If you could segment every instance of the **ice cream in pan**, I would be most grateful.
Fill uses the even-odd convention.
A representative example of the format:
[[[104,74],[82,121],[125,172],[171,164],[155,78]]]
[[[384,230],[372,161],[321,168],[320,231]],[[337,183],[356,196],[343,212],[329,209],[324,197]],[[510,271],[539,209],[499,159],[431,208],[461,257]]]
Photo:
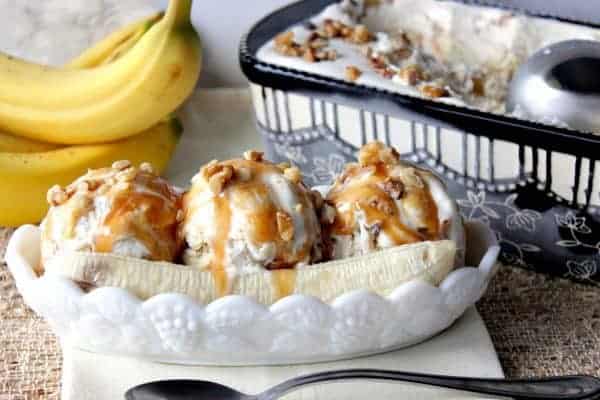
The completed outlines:
[[[404,282],[419,279],[438,285],[456,265],[464,247],[463,226],[455,204],[440,181],[432,174],[400,161],[396,152],[380,143],[371,143],[360,150],[358,163],[348,165],[323,199],[320,193],[305,187],[298,168],[285,164],[274,164],[263,159],[262,152],[247,151],[243,158],[211,162],[201,168],[183,197],[165,181],[151,173],[148,166],[137,168],[119,162],[111,168],[91,171],[66,189],[54,188],[49,196],[53,204],[43,225],[42,244],[46,272],[65,275],[87,287],[119,286],[142,298],[168,292],[182,293],[206,303],[229,294],[247,295],[264,304],[270,304],[290,294],[306,294],[328,302],[349,291],[367,289],[386,296]]]

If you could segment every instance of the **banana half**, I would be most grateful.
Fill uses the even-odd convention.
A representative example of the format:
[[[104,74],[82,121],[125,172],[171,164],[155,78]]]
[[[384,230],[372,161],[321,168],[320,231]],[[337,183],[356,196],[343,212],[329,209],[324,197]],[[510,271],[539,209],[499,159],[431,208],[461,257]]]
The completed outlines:
[[[404,282],[419,279],[436,286],[453,270],[456,247],[454,241],[445,240],[411,244],[387,249],[357,257],[312,265],[294,270],[280,270],[259,272],[240,275],[231,280],[229,293],[251,297],[261,304],[269,305],[286,296],[293,294],[300,294],[314,296],[325,302],[331,302],[341,294],[360,289],[366,289],[383,296],[387,296]],[[46,273],[55,274],[69,278],[85,287],[92,288],[109,286],[124,288],[143,300],[162,293],[178,293],[187,295],[205,305],[220,297],[216,278],[211,271],[202,271],[192,267],[162,262],[154,262],[102,253],[71,252],[58,255],[45,263]]]

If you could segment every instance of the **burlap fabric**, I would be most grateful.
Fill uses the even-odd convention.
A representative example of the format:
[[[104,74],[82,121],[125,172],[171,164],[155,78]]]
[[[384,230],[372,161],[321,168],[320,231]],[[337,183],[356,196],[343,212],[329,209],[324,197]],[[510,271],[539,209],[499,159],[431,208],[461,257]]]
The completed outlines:
[[[600,288],[576,284],[561,279],[557,279],[510,267],[502,267],[478,308],[487,324],[507,377],[520,377],[583,373],[600,376]],[[25,306],[17,292],[12,279],[3,262],[3,253],[10,231],[0,230],[0,400],[41,399],[59,399],[59,388],[61,357],[58,343],[44,322],[37,317]]]

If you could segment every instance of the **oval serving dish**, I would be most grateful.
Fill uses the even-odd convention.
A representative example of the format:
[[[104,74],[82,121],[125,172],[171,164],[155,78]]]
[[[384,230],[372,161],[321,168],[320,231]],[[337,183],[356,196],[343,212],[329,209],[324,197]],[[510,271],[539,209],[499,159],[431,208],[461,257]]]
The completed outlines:
[[[378,353],[415,344],[433,336],[447,328],[481,297],[494,273],[499,250],[495,236],[484,224],[472,222],[466,224],[467,239],[466,264],[477,266],[456,268],[436,287],[419,280],[413,280],[400,285],[388,297],[382,297],[365,290],[347,292],[328,304],[313,297],[297,294],[285,297],[269,307],[261,305],[249,297],[230,295],[205,305],[179,293],[160,294],[143,301],[122,288],[108,287],[98,288],[87,292],[70,279],[48,273],[38,278],[33,270],[40,262],[40,232],[36,226],[23,226],[14,233],[7,250],[6,261],[27,304],[37,313],[46,319],[62,341],[88,351],[132,356],[160,362],[205,365],[254,365],[287,364],[328,361]]]

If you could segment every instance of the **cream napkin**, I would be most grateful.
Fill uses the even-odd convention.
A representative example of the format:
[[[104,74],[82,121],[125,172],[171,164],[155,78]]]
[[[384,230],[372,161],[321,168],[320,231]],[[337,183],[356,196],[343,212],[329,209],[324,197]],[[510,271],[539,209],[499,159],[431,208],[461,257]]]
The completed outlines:
[[[216,381],[249,393],[254,393],[297,375],[340,368],[374,368],[404,370],[457,375],[487,377],[503,377],[502,371],[488,334],[482,321],[476,310],[472,309],[451,328],[428,342],[402,350],[386,354],[347,361],[307,365],[262,367],[195,367],[161,364],[121,357],[115,357],[89,353],[73,349],[65,344],[62,389],[62,400],[114,400],[123,398],[123,393],[129,388],[138,384],[154,380],[184,378]],[[491,397],[472,395],[455,391],[427,388],[423,386],[358,381],[311,388],[287,395],[284,399],[311,400],[352,400],[356,399],[391,400],[486,399]]]

